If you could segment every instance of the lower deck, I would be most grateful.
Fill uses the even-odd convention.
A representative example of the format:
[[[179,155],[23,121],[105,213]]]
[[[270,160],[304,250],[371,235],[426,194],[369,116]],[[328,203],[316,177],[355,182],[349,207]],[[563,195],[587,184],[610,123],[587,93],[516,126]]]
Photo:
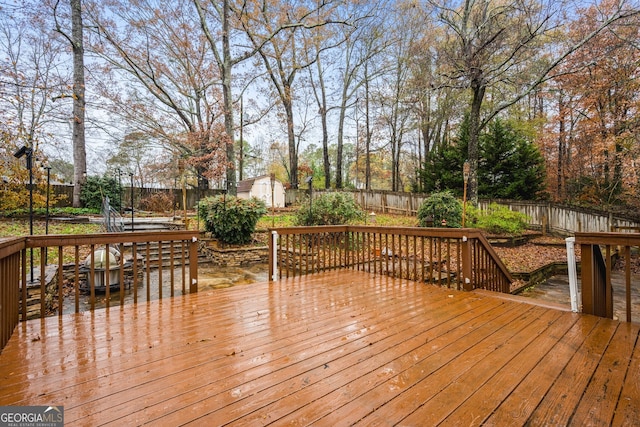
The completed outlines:
[[[638,425],[640,419],[640,350],[637,346],[640,326],[535,305],[486,292],[462,292],[358,271],[345,270],[228,288],[145,303],[21,323],[0,355],[0,405],[64,406],[65,425],[268,425],[432,425],[443,423],[450,425]]]

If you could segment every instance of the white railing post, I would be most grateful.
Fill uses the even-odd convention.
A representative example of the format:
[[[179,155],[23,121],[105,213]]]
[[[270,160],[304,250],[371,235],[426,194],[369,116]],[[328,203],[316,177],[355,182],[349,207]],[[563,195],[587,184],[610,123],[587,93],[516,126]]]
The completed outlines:
[[[272,278],[271,276],[272,281],[276,281],[278,278],[278,269],[277,248],[278,236],[278,232],[274,230],[272,230]]]
[[[580,293],[578,289],[577,278],[576,264],[575,247],[575,237],[569,237],[564,240],[566,241],[567,255],[568,270],[570,293],[571,308],[573,312],[579,312],[579,299]]]

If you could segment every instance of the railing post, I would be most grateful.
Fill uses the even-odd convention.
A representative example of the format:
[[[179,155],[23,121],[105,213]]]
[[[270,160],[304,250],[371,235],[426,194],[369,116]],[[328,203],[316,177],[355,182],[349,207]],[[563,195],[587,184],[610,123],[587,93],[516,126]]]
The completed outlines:
[[[344,252],[344,268],[349,268],[350,266],[351,256],[350,258],[351,252],[351,247],[350,242],[351,244],[350,232],[348,227],[347,226],[344,232],[344,239],[343,239],[345,247]]]
[[[581,244],[581,261],[582,291],[582,309],[584,313],[591,314],[595,314],[594,305],[593,274],[593,270],[592,266],[593,262],[592,258],[591,245],[585,244]]]
[[[461,261],[462,265],[462,275],[463,289],[466,291],[470,291],[474,289],[474,285],[472,281],[473,277],[472,270],[472,257],[471,242],[467,236],[463,236],[461,241],[462,251],[462,257]]]
[[[568,270],[570,293],[570,297],[571,307],[573,312],[578,312],[579,310],[578,302],[579,296],[577,281],[576,261],[575,250],[575,237],[569,237],[565,239],[566,243],[567,256]]]
[[[610,272],[609,260],[605,262],[599,246],[595,244],[581,244],[581,251],[582,294],[583,310],[584,313],[591,314],[602,317],[613,318],[613,309],[611,291]]]
[[[269,263],[269,281],[273,281],[277,280],[278,276],[278,267],[277,248],[278,232],[272,229],[271,236],[268,243],[269,251]]]
[[[189,244],[189,272],[190,282],[189,293],[198,293],[198,238],[195,236],[193,236]],[[162,269],[162,265],[158,268]]]

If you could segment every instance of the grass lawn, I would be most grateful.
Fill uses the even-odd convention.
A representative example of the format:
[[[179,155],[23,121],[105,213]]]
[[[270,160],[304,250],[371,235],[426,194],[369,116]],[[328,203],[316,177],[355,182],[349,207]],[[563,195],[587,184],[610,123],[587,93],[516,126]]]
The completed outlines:
[[[101,232],[101,225],[97,224],[83,223],[76,223],[58,222],[49,220],[48,234],[89,234]],[[0,221],[0,237],[15,237],[29,235],[29,219],[4,219]],[[44,235],[46,227],[45,221],[39,220],[34,220],[33,225],[33,235]]]

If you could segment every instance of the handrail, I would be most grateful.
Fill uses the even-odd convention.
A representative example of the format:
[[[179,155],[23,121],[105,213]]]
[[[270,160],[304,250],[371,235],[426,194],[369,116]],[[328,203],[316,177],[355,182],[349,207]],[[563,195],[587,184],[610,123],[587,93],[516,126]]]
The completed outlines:
[[[635,233],[576,233],[575,237],[576,243],[581,246],[582,301],[582,312],[608,318],[613,318],[614,312],[614,293],[612,284],[613,256],[621,256],[624,260],[624,293],[626,321],[631,323],[632,319],[631,290],[632,281],[631,270],[631,251],[640,249],[640,235]],[[604,246],[604,257],[599,246]]]
[[[107,232],[124,232],[124,222],[122,217],[119,212],[114,209],[110,204],[109,198],[108,196],[103,199],[103,208],[102,208],[104,220],[105,228]]]
[[[434,283],[453,288],[470,290],[479,288],[508,293],[513,280],[510,274],[489,243],[477,229],[457,229],[410,227],[360,226],[340,226],[288,227],[270,229],[273,237],[269,242],[270,279],[302,275],[330,269],[349,268],[425,282]]]
[[[17,303],[20,298],[20,290],[19,283],[24,274],[20,274],[26,262],[25,242],[25,238],[9,238],[0,241],[0,352],[9,340],[13,332],[19,321],[19,307]]]
[[[125,271],[127,276],[127,286],[132,289],[134,304],[145,297],[142,292],[138,297],[138,291],[143,285],[157,282],[157,298],[163,298],[163,285],[168,283],[170,296],[173,297],[180,282],[179,277],[174,277],[174,266],[181,268],[182,294],[197,292],[198,231],[164,231],[68,235],[40,235],[0,240],[0,350],[4,347],[19,320],[29,318],[27,307],[30,297],[39,301],[39,307],[34,307],[33,316],[44,317],[52,311],[62,316],[64,298],[73,299],[75,313],[80,312],[80,282],[87,283],[86,290],[89,294],[89,310],[96,309],[96,289],[104,289],[106,307],[111,306],[110,296],[112,288],[120,290],[120,305],[124,305]],[[32,284],[27,281],[27,270],[39,266],[39,273]],[[105,248],[104,264],[97,263],[95,255],[99,248]],[[149,247],[150,243],[158,243],[158,259],[152,259]],[[129,253],[118,256],[109,250],[116,247],[126,249]],[[34,251],[34,266],[28,265],[27,251]],[[152,300],[151,286],[146,286],[146,301]],[[163,276],[162,271],[167,265],[171,266],[168,278]],[[158,270],[157,279],[151,280],[152,270]],[[163,243],[168,251],[163,260]],[[51,278],[47,277],[47,270],[52,270]],[[65,289],[65,279],[70,283]]]

